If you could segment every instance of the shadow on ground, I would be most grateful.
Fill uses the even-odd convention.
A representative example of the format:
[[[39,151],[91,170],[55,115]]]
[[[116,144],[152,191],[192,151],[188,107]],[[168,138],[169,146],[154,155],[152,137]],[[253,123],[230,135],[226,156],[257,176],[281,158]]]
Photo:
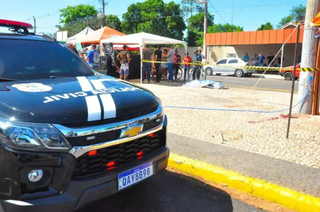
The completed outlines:
[[[206,211],[225,212],[240,211],[238,210],[233,210],[232,199],[226,192],[222,191],[195,179],[182,175],[168,171],[163,171],[157,175],[139,184],[108,198],[94,203],[80,211],[83,212],[149,212],[174,212],[178,211],[185,212],[197,212]]]

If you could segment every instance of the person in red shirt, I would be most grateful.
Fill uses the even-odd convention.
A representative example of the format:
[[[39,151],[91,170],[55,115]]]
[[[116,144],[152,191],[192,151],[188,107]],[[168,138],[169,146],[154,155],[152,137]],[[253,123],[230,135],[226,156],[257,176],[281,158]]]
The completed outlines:
[[[190,76],[189,73],[191,65],[187,63],[192,63],[192,59],[189,55],[189,53],[188,53],[183,57],[184,67],[184,81],[186,81],[186,75],[187,77],[188,82],[190,80]]]

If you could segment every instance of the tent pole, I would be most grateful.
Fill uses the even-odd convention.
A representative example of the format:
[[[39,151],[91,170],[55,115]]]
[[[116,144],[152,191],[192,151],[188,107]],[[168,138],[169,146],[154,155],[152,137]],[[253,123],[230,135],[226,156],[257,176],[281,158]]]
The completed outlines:
[[[144,46],[140,45],[140,84],[142,84],[142,79],[143,75],[141,74],[143,74],[142,67],[142,63],[143,51],[143,47]]]

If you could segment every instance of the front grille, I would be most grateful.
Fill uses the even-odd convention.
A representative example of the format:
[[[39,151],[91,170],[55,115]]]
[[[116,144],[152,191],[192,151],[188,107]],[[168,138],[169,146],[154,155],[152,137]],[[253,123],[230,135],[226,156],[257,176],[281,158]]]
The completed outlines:
[[[96,144],[115,140],[119,139],[121,134],[121,130],[115,130],[111,131],[97,134],[84,136],[78,137],[67,137],[68,142],[73,146],[84,146]],[[161,117],[148,121],[143,124],[143,128],[142,132],[144,132],[152,129],[158,126],[162,123],[163,119],[162,115]]]
[[[73,175],[73,179],[78,178],[85,177],[96,174],[101,173],[108,171],[107,164],[113,161],[115,166],[109,167],[109,169],[117,168],[121,166],[129,163],[139,159],[142,155],[137,155],[137,153],[143,152],[142,157],[146,156],[154,152],[159,149],[165,145],[164,140],[165,139],[161,139],[161,135],[159,131],[158,133],[154,133],[152,137],[148,136],[125,143],[101,149],[97,150],[97,154],[90,156],[87,154],[83,155],[77,159],[75,169]]]
[[[77,137],[68,137],[67,139],[72,146],[83,146],[101,143],[109,141],[116,140],[120,137],[121,131],[122,130],[113,130],[115,131],[111,131],[103,133],[92,135]],[[89,140],[90,137],[95,137],[91,140]]]

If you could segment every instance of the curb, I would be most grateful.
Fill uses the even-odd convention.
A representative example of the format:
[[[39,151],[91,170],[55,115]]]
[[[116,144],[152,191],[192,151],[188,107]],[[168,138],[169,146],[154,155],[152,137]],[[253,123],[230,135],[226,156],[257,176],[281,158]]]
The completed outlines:
[[[229,170],[216,166],[182,156],[171,153],[170,154],[168,166],[198,177],[217,183],[222,184],[227,186],[250,194],[275,203],[280,204],[289,208],[299,211],[316,212],[320,212],[320,198],[319,198],[300,192],[265,181],[245,176]]]

